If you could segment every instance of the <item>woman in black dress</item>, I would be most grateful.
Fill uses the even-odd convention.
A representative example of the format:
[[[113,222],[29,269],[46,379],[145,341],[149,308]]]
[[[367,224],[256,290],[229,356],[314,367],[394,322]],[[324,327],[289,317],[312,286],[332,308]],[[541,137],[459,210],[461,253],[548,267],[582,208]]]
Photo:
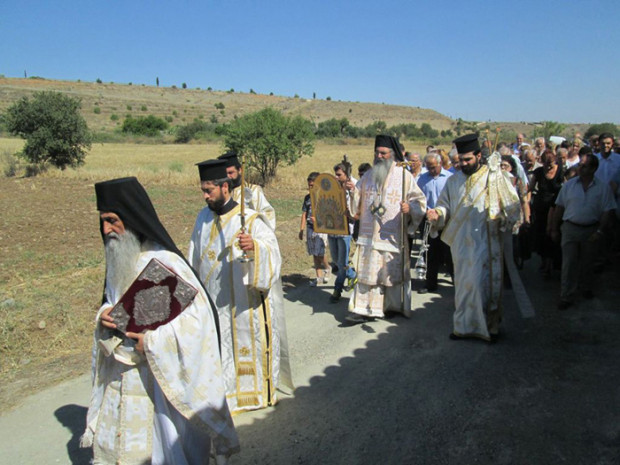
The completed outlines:
[[[533,173],[533,181],[530,187],[533,197],[532,211],[535,249],[542,259],[541,269],[545,277],[549,277],[554,266],[559,267],[561,259],[561,250],[558,244],[552,242],[548,229],[548,220],[552,214],[556,199],[563,182],[562,168],[558,162],[556,155],[551,149],[546,149],[541,156],[542,167],[535,169]]]

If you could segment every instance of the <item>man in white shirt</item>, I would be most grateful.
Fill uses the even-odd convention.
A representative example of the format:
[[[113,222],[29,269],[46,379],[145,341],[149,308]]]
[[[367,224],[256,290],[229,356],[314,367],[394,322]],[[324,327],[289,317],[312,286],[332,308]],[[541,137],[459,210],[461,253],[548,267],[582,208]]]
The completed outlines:
[[[561,223],[562,267],[561,276],[561,294],[558,308],[563,311],[573,304],[578,287],[582,290],[584,298],[589,299],[593,298],[593,268],[600,242],[616,208],[616,203],[609,185],[593,175],[599,167],[598,158],[590,153],[581,157],[578,167],[578,176],[567,181],[559,191],[553,218],[551,235],[553,240],[559,240]]]

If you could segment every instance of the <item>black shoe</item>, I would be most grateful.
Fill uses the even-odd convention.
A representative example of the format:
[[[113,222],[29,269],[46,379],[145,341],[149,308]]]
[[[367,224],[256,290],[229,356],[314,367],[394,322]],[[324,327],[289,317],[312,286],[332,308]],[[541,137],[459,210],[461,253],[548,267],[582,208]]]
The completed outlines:
[[[490,334],[490,338],[489,343],[492,344],[496,343],[497,342],[499,338],[499,334]]]
[[[461,340],[466,338],[462,336],[460,336],[454,333],[450,333],[449,335],[449,339],[454,340]]]
[[[594,294],[591,290],[587,290],[583,292],[583,298],[587,300],[590,300],[594,298]]]
[[[558,310],[565,310],[572,306],[574,304],[570,301],[565,300],[561,300],[558,305]]]
[[[336,303],[340,300],[341,296],[341,291],[339,290],[335,290],[333,294],[330,297],[330,302],[332,303]]]

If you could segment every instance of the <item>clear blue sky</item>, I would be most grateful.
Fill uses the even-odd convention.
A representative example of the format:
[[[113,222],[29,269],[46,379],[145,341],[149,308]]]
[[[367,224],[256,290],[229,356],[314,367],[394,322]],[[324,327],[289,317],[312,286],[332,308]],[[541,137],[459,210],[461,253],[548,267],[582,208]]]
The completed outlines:
[[[505,121],[620,122],[620,0],[471,0],[351,1],[335,0],[174,0],[99,0],[13,1],[0,1],[0,73],[8,77],[39,76],[52,79],[154,84],[157,76],[162,86],[195,87],[265,93],[311,98],[315,91],[318,98],[408,105],[434,109],[456,119]]]

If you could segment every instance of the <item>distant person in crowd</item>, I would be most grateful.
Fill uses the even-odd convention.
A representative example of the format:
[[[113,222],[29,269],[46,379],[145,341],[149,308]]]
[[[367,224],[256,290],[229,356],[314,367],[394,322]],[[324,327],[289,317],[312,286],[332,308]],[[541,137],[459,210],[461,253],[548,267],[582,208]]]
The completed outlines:
[[[361,179],[365,173],[371,169],[372,169],[372,165],[368,163],[363,163],[359,165],[358,170],[358,177],[360,181]]]
[[[334,286],[334,291],[330,298],[330,302],[335,303],[339,301],[345,288],[345,280],[347,280],[346,290],[352,289],[357,279],[357,275],[354,267],[349,266],[349,257],[352,235],[354,231],[354,224],[355,218],[347,211],[348,220],[349,234],[340,235],[328,234],[328,241],[331,257],[337,268]],[[338,181],[343,187],[348,183],[357,184],[357,179],[353,177],[347,172],[348,168],[342,162],[333,167],[334,174]],[[351,196],[345,188],[347,197]]]
[[[454,174],[455,172],[460,171],[460,165],[459,156],[455,145],[453,143],[453,146],[449,153],[449,157],[451,162],[451,166],[448,171],[449,171]]]
[[[581,146],[580,142],[576,142],[574,141],[569,150],[564,165],[565,169],[567,170],[573,166],[577,165],[579,163]]]
[[[414,178],[415,181],[417,182],[421,174],[425,172],[426,168],[422,166],[421,154],[414,152],[410,152],[408,156],[406,161],[410,163],[408,166],[409,170]]]
[[[534,141],[534,148],[536,156],[536,160],[540,162],[541,162],[542,153],[547,149],[545,138],[541,137],[537,137]]]
[[[533,194],[532,211],[535,250],[541,258],[542,262],[541,267],[542,274],[546,278],[550,277],[554,267],[558,268],[561,260],[561,252],[558,246],[551,240],[550,227],[550,217],[553,213],[554,204],[563,182],[563,170],[557,159],[556,154],[548,148],[542,155],[543,166],[536,169],[533,174],[533,180],[530,190]]]
[[[327,283],[329,280],[329,267],[326,260],[326,249],[327,235],[322,233],[318,233],[314,231],[314,218],[312,212],[311,194],[310,193],[305,196],[302,206],[302,215],[299,235],[299,239],[303,241],[304,229],[306,233],[306,243],[307,253],[313,257],[313,265],[316,275],[310,282],[310,286],[316,286],[321,283]],[[307,181],[308,189],[311,193],[316,178],[321,174],[317,172],[313,172],[308,175]]]
[[[556,151],[556,155],[559,163],[562,167],[564,171],[567,167],[567,161],[569,156],[569,152],[567,148],[562,147],[558,147]]]
[[[600,152],[596,156],[599,161],[598,169],[595,173],[596,177],[608,184],[613,180],[615,176],[620,170],[620,154],[613,152],[614,138],[612,134],[608,133],[604,133],[599,136],[599,142]]]
[[[592,150],[593,153],[596,154],[599,152],[599,135],[593,134],[588,139],[588,144]]]
[[[481,163],[481,148],[476,134],[468,134],[455,140],[461,163],[461,171],[448,179],[435,208],[427,211],[427,218],[437,230],[444,229],[440,237],[451,249],[454,267],[455,299],[454,328],[449,338],[456,339],[472,337],[494,342],[497,338],[502,315],[501,304],[503,264],[502,250],[505,234],[519,218],[520,206],[518,195],[507,177],[500,168],[497,154],[493,155],[486,166]]]
[[[222,375],[225,381],[225,390],[229,408],[233,413],[263,408],[277,404],[277,390],[285,386],[292,388],[280,274],[282,261],[276,235],[265,215],[248,208],[244,209],[245,227],[242,228],[241,206],[232,198],[232,181],[227,175],[226,160],[209,160],[198,164],[201,190],[207,206],[200,211],[197,217],[189,245],[188,259],[213,299],[219,315],[221,334]]]
[[[135,177],[99,182],[95,186],[101,233],[104,242],[106,262],[103,303],[97,315],[93,352],[93,384],[82,447],[93,447],[94,463],[203,464],[209,463],[212,442],[217,464],[226,463],[227,457],[239,450],[239,443],[226,402],[219,350],[217,313],[199,280],[161,223],[147,194]],[[111,311],[146,266],[154,258],[197,291],[185,309],[172,320],[139,333],[128,331],[124,333],[117,329],[121,321],[111,316]],[[171,308],[172,291],[164,293],[162,285],[155,294],[144,291],[140,296],[136,293],[133,298],[167,311]]]
[[[411,174],[396,162],[403,162],[404,158],[394,136],[378,135],[375,140],[375,158],[372,170],[365,175],[357,186],[352,182],[346,183],[346,188],[351,191],[350,204],[351,214],[359,216],[360,228],[355,266],[358,274],[358,281],[349,302],[349,315],[346,319],[354,323],[360,323],[376,317],[382,318],[389,312],[401,312],[407,316],[411,314],[411,289],[409,253],[406,237],[407,226],[417,227],[425,212],[425,199]]]
[[[551,233],[554,240],[559,242],[561,230],[562,264],[561,293],[558,308],[564,310],[573,305],[579,287],[585,300],[593,298],[594,266],[602,240],[617,206],[610,187],[607,183],[596,177],[595,173],[599,167],[599,161],[596,156],[589,154],[581,157],[578,167],[578,176],[566,182],[561,189],[556,201],[556,207],[553,217]]]
[[[433,145],[428,145],[426,148],[426,153],[430,153],[430,152],[435,150],[435,146]]]
[[[439,156],[440,154],[441,162],[441,166],[446,170],[448,170],[451,166],[451,161],[449,157],[447,152],[443,149],[439,148],[435,151]]]
[[[516,137],[516,142],[512,144],[512,152],[516,155],[520,157],[521,153],[521,147],[525,141],[525,137],[522,133],[518,133]]]
[[[436,152],[430,152],[425,157],[425,164],[427,172],[421,175],[418,182],[418,186],[425,196],[426,200],[427,209],[434,209],[448,178],[453,175],[449,171],[442,167],[440,155]],[[422,294],[438,291],[438,274],[440,266],[445,263],[448,265],[448,272],[452,275],[452,262],[449,247],[441,240],[439,236],[433,237],[429,237],[428,242],[427,263],[425,287],[417,291]]]
[[[525,171],[518,157],[512,153],[510,149],[507,145],[503,144],[498,150],[501,157],[510,156],[514,160],[515,164],[514,163],[515,170],[511,174],[519,179],[521,185],[527,188],[528,184],[528,179]]]
[[[521,150],[522,163],[521,163],[524,170],[528,179],[528,186],[531,186],[533,182],[533,172],[538,168],[542,166],[536,159],[535,152],[529,147],[524,147],[522,151]]]
[[[245,181],[245,189],[244,196],[245,206],[248,208],[264,214],[273,230],[276,228],[276,217],[274,209],[265,197],[263,190],[259,185],[251,184]],[[218,159],[225,160],[227,164],[227,175],[232,181],[232,197],[235,202],[239,203],[241,200],[241,177],[243,169],[236,153],[232,151],[229,151],[218,157]]]

